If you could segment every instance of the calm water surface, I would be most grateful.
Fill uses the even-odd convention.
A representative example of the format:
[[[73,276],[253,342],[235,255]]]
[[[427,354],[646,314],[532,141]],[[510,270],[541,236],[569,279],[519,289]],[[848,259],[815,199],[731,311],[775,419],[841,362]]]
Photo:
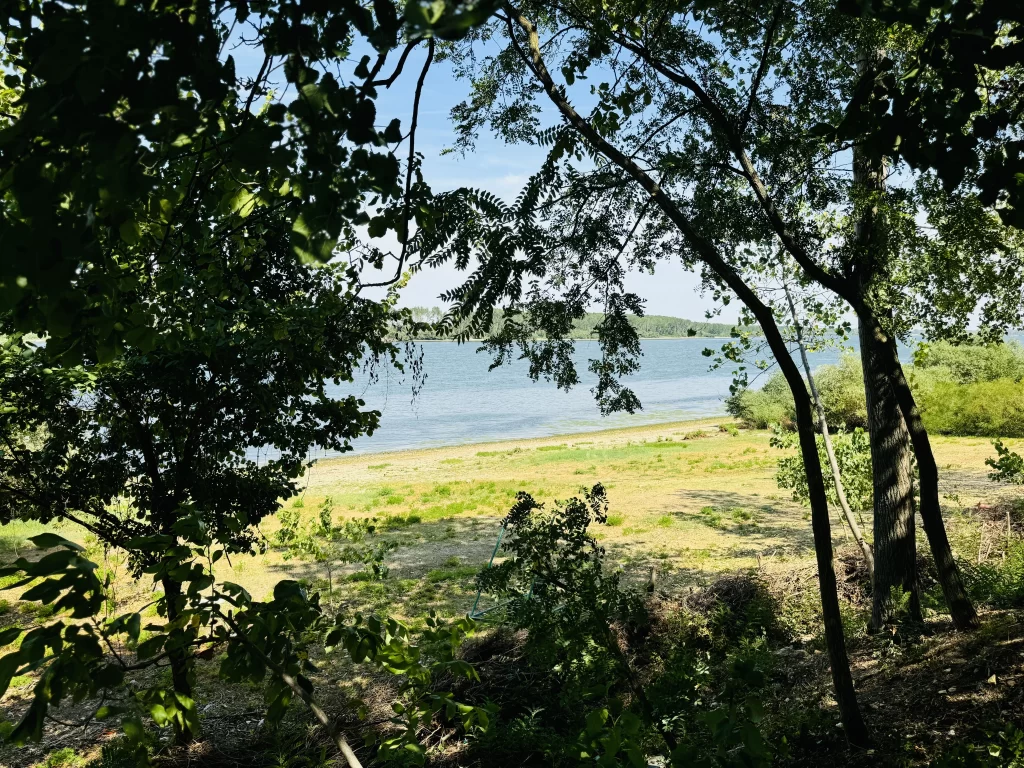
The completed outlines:
[[[704,348],[720,348],[721,340],[691,338],[642,341],[641,371],[625,380],[641,400],[643,410],[633,415],[617,414],[602,418],[591,391],[596,378],[587,371],[587,360],[598,353],[597,342],[577,341],[575,361],[583,383],[566,393],[551,383],[530,381],[526,362],[521,361],[489,371],[490,355],[476,352],[477,345],[433,342],[422,345],[426,383],[416,398],[412,396],[412,378],[401,379],[392,372],[382,371],[379,380],[358,382],[355,390],[369,406],[382,412],[381,428],[371,437],[363,437],[354,444],[356,454],[553,435],[722,415],[731,380],[730,370],[709,371],[709,359],[701,354]],[[811,355],[812,367],[837,361],[841,353],[836,350]],[[754,386],[768,378],[766,373]],[[354,391],[349,384],[344,394]]]

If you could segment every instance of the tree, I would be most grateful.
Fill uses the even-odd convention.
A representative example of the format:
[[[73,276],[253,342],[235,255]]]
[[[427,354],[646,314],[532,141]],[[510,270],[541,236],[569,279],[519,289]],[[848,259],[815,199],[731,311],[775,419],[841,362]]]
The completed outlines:
[[[950,2],[912,2],[908,0],[850,0],[840,5],[851,15],[905,26],[915,32],[908,71],[901,78],[893,75],[893,61],[884,56],[862,73],[849,109],[834,127],[838,136],[858,139],[877,156],[899,157],[915,169],[934,168],[948,191],[968,180],[976,185],[982,202],[994,208],[1003,221],[1020,229],[1024,223],[1024,186],[1019,178],[1024,166],[1018,129],[1024,109],[1022,81],[1024,74],[1024,16],[1018,3],[1007,0],[954,0]]]
[[[896,29],[877,24],[854,24],[830,7],[784,3],[769,6],[739,3],[634,8],[630,3],[598,8],[587,3],[512,7],[491,28],[508,46],[496,56],[458,59],[475,78],[473,96],[456,110],[467,146],[480,126],[489,124],[508,141],[533,140],[551,145],[556,160],[572,166],[573,195],[561,199],[579,209],[614,210],[623,243],[640,240],[655,255],[629,258],[642,265],[672,253],[691,265],[695,260],[690,235],[652,194],[654,187],[689,217],[689,229],[718,244],[738,274],[759,273],[764,265],[746,254],[748,244],[777,245],[799,265],[803,279],[817,284],[848,304],[858,317],[872,412],[876,481],[876,556],[883,588],[876,592],[875,625],[888,619],[890,586],[915,591],[913,511],[910,502],[910,451],[913,447],[921,474],[921,513],[953,618],[963,629],[977,623],[949,548],[938,502],[937,467],[896,354],[895,339],[919,323],[947,333],[963,332],[962,321],[976,310],[995,331],[1020,322],[1020,238],[970,193],[948,194],[927,175],[912,176],[898,187],[890,183],[891,166],[854,146],[829,139],[814,127],[843,111],[857,77],[856,66],[885,46],[901,53],[907,46]],[[596,76],[602,80],[585,99],[596,103],[589,117],[566,117],[570,88]],[[532,61],[519,15],[530,19],[547,59],[557,60],[546,77]],[[542,130],[534,103],[540,88],[562,112],[567,126]],[[584,135],[588,149],[567,148],[558,138],[567,129]],[[708,284],[725,295],[733,289],[707,269]],[[943,327],[943,314],[953,317],[952,327]],[[918,224],[922,213],[930,218],[928,228]],[[550,71],[560,69],[564,80],[557,82]]]
[[[329,396],[325,383],[350,381],[363,358],[397,360],[397,350],[386,338],[390,308],[354,295],[353,276],[335,267],[303,266],[293,257],[281,216],[253,217],[233,233],[220,256],[197,260],[189,253],[165,261],[152,275],[141,277],[135,291],[169,341],[153,350],[127,345],[118,361],[55,366],[44,347],[7,328],[0,399],[4,405],[0,426],[5,448],[0,456],[0,514],[4,523],[13,519],[70,520],[127,553],[133,575],[149,574],[164,592],[158,604],[171,629],[167,641],[175,695],[192,698],[191,665],[184,650],[197,642],[198,626],[180,622],[187,603],[213,585],[213,574],[198,559],[250,553],[263,546],[256,526],[293,494],[314,447],[345,452],[356,437],[374,432],[379,414],[364,410],[356,396]],[[179,738],[188,739],[194,724],[186,719],[179,730]]]
[[[525,350],[534,375],[551,374],[564,386],[576,382],[566,335],[596,289],[604,300],[605,320],[597,329],[603,355],[590,365],[599,378],[595,394],[604,410],[635,408],[637,398],[617,380],[636,363],[637,335],[624,317],[639,308],[637,297],[616,289],[623,272],[619,260],[647,206],[657,207],[663,215],[662,231],[673,229],[677,238],[672,244],[683,250],[687,258],[704,264],[716,285],[734,292],[754,315],[795,396],[799,441],[807,469],[825,629],[836,695],[849,739],[855,744],[867,744],[867,731],[857,707],[845,646],[832,562],[832,546],[826,498],[815,441],[811,405],[800,373],[790,356],[770,308],[762,302],[727,257],[734,231],[710,232],[703,221],[695,220],[685,200],[676,200],[640,163],[627,155],[603,134],[612,127],[602,112],[592,119],[582,117],[557,87],[545,63],[536,24],[521,11],[506,5],[499,19],[508,29],[510,47],[506,55],[510,65],[522,65],[560,112],[567,125],[543,134],[555,146],[543,167],[513,205],[506,205],[486,194],[461,190],[444,198],[444,214],[421,232],[416,246],[429,264],[451,257],[464,269],[477,254],[481,261],[464,285],[448,294],[457,303],[450,319],[457,327],[468,320],[466,335],[489,326],[496,302],[520,303],[527,279],[531,318],[543,322],[548,341]],[[587,227],[592,218],[560,229],[557,217],[550,229],[544,226],[548,206],[571,195],[576,172],[559,168],[559,159],[587,154],[608,160],[625,178],[605,180],[626,212],[607,226]],[[550,301],[541,282],[550,267],[558,278],[571,274],[583,277],[582,285],[561,284],[562,299]],[[515,324],[506,316],[504,346],[515,340]],[[624,221],[627,226],[627,238],[610,237]],[[608,221],[607,208],[593,217]]]
[[[427,189],[413,173],[415,123],[405,132],[397,118],[386,122],[374,107],[378,89],[394,83],[411,51],[439,37],[457,36],[487,13],[488,4],[405,4],[405,16],[388,0],[367,6],[346,0],[299,4],[269,0],[162,0],[146,4],[91,0],[70,4],[53,0],[11,0],[0,5],[5,85],[14,90],[0,123],[0,174],[3,198],[0,237],[6,256],[0,268],[0,311],[11,311],[18,331],[48,335],[49,354],[112,359],[127,345],[157,345],[154,313],[133,295],[132,277],[147,265],[128,262],[112,243],[145,244],[144,253],[157,260],[181,246],[181,237],[193,239],[199,219],[195,191],[217,185],[223,217],[213,224],[209,245],[229,236],[238,219],[258,208],[281,211],[292,254],[303,261],[326,261],[342,250],[380,263],[385,253],[357,247],[356,227],[368,224],[378,235],[390,229],[404,238],[414,196],[420,203]],[[234,54],[256,53],[259,67],[248,71]],[[404,142],[409,150],[404,184],[397,150]],[[402,48],[394,73],[385,77],[390,56]],[[170,164],[189,172],[164,174]]]

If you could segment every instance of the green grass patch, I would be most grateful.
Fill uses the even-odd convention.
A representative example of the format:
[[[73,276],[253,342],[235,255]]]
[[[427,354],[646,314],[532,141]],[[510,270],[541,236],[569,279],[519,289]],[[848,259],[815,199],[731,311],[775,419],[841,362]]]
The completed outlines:
[[[607,517],[606,524],[610,526],[621,526],[625,519],[623,515],[610,515]]]
[[[536,449],[539,452],[554,451],[558,451],[567,450],[569,447],[565,444],[558,444],[560,445],[545,446],[541,446]]]
[[[666,515],[662,516],[657,520],[656,525],[660,527],[671,527],[674,523],[674,517]]]
[[[701,520],[704,524],[716,529],[722,527],[722,518],[721,514],[717,512],[715,508],[711,506],[704,506],[699,512]]]
[[[388,463],[382,463],[380,464],[368,465],[368,470],[381,470],[392,465]]]

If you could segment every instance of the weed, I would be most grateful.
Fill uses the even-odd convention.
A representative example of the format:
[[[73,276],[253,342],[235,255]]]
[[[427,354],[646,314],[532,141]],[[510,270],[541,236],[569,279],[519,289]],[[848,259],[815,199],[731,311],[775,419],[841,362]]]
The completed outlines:
[[[85,765],[84,759],[77,755],[73,749],[69,748],[63,748],[50,753],[42,764],[42,768],[78,768]]]
[[[674,522],[674,517],[666,515],[658,518],[656,525],[660,527],[671,527]]]
[[[392,466],[388,463],[380,463],[382,464],[368,465],[367,469],[371,470],[380,470],[390,466]]]
[[[624,516],[620,515],[609,515],[606,520],[606,524],[610,526],[621,526],[624,521]]]
[[[703,523],[713,528],[720,528],[722,524],[722,516],[711,506],[704,506],[699,512]]]

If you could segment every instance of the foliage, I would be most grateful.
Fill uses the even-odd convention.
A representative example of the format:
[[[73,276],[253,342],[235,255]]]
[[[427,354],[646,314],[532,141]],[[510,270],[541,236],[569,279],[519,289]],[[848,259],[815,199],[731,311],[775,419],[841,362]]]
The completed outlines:
[[[930,768],[1021,768],[1024,764],[1024,732],[1012,724],[1007,724],[988,731],[987,743],[977,744],[958,744],[946,754],[930,764]]]
[[[961,385],[941,381],[920,394],[920,405],[925,423],[929,430],[943,434],[995,437],[1024,437],[1024,383],[1007,379]]]
[[[87,763],[87,768],[148,768],[149,764],[148,747],[124,736],[120,736],[102,745],[100,757]]]
[[[237,584],[215,582],[207,593],[190,590],[176,620],[142,625],[146,607],[105,620],[99,619],[105,585],[97,576],[97,565],[84,557],[80,546],[50,533],[35,537],[36,546],[55,550],[34,563],[23,558],[1,572],[24,577],[7,588],[34,584],[21,598],[54,605],[62,618],[26,632],[11,626],[0,635],[2,644],[20,643],[0,660],[0,696],[15,675],[33,673],[37,678],[29,709],[6,739],[16,744],[41,737],[47,711],[65,701],[99,700],[93,717],[101,720],[124,714],[127,744],[109,759],[123,760],[131,753],[141,761],[145,746],[144,730],[133,715],[143,711],[159,726],[198,727],[195,701],[156,682],[130,693],[125,706],[104,704],[110,694],[123,694],[126,672],[154,667],[176,650],[193,658],[210,658],[214,649],[223,649],[217,673],[228,682],[246,681],[265,687],[268,721],[277,724],[300,691],[311,697],[315,690],[305,674],[313,668],[309,653],[321,637],[327,650],[344,647],[355,664],[366,664],[402,678],[394,723],[402,728],[398,734],[386,734],[378,744],[381,759],[422,762],[421,727],[436,717],[454,722],[467,733],[488,729],[493,710],[460,704],[451,694],[435,690],[438,679],[474,678],[476,670],[455,656],[460,644],[474,629],[469,619],[447,622],[430,615],[422,632],[415,633],[392,619],[329,617],[322,611],[317,595],[310,596],[294,581],[279,581],[270,600],[257,602]],[[199,626],[201,630],[187,639],[181,636],[180,626]]]
[[[157,319],[167,338],[159,347],[127,340],[117,360],[64,364],[53,361],[49,348],[11,332],[0,347],[0,426],[5,448],[0,454],[0,519],[70,520],[126,553],[132,576],[152,578],[163,592],[155,604],[168,623],[174,695],[189,703],[168,706],[174,714],[191,710],[191,667],[184,650],[198,640],[198,626],[181,619],[185,604],[213,585],[212,566],[225,555],[250,553],[263,546],[256,525],[294,493],[314,447],[346,452],[354,438],[374,431],[379,416],[354,396],[331,397],[324,389],[325,381],[350,381],[364,358],[396,361],[397,349],[385,339],[390,306],[359,298],[353,291],[353,276],[336,267],[303,265],[292,254],[279,217],[251,221],[235,230],[218,255],[203,257],[188,250],[166,256],[158,271],[136,276],[134,290]],[[168,714],[185,739],[195,723]]]
[[[275,541],[285,549],[284,554],[285,559],[293,557],[308,559],[325,564],[328,576],[328,589],[333,594],[334,581],[333,576],[335,564],[361,564],[363,575],[371,580],[386,580],[389,571],[383,559],[398,546],[393,541],[382,541],[371,544],[366,543],[367,538],[372,538],[379,526],[378,518],[359,518],[347,520],[339,527],[333,526],[333,500],[327,496],[319,506],[315,517],[305,528],[301,527],[301,515],[296,508],[282,510],[278,515],[281,526],[275,534]]]
[[[944,435],[1024,437],[1024,423],[1019,415],[1024,412],[1024,383],[1018,377],[1024,370],[1024,352],[1017,343],[953,345],[944,342],[922,345],[908,375],[927,429]],[[859,359],[845,355],[837,365],[821,365],[814,374],[831,431],[844,424],[847,429],[867,426],[862,370]],[[777,372],[759,389],[741,389],[725,401],[728,412],[749,427],[768,428],[775,423],[791,429],[794,423],[793,400],[783,376]]]
[[[395,619],[357,618],[353,623],[336,625],[327,632],[325,643],[328,653],[335,647],[343,647],[355,663],[372,665],[384,671],[401,677],[400,698],[391,706],[396,716],[389,721],[398,728],[398,733],[386,735],[379,741],[377,757],[385,762],[424,764],[426,750],[421,741],[421,730],[439,718],[444,722],[457,724],[466,735],[487,731],[496,712],[492,706],[474,706],[456,701],[452,693],[436,691],[437,681],[480,680],[474,667],[458,657],[460,646],[475,630],[475,623],[468,617],[446,622],[432,612],[425,618],[425,628],[417,634]]]
[[[725,402],[727,412],[738,419],[748,428],[766,429],[774,425],[784,425],[791,428],[794,426],[794,409],[792,395],[785,377],[778,373],[770,377],[760,389],[743,388],[728,397]]]
[[[652,617],[641,593],[622,585],[619,573],[606,570],[603,550],[588,532],[588,526],[608,521],[605,490],[598,484],[582,496],[559,503],[549,510],[522,492],[505,521],[508,532],[502,546],[508,558],[479,574],[480,587],[506,600],[503,620],[511,630],[526,630],[525,657],[532,674],[548,681],[532,687],[535,705],[548,707],[541,727],[554,728],[557,736],[539,743],[549,763],[576,764],[583,759],[603,765],[643,765],[648,750],[670,752],[673,765],[730,766],[767,766],[772,752],[757,729],[761,711],[755,692],[765,682],[759,667],[741,653],[723,660],[717,704],[709,706],[701,695],[709,680],[708,656],[690,636],[660,647],[643,645],[651,635]],[[532,741],[520,734],[522,748]]]
[[[5,109],[0,155],[5,194],[0,232],[8,254],[0,271],[0,311],[15,311],[17,330],[49,335],[53,355],[114,357],[124,341],[154,345],[166,333],[145,299],[135,294],[134,279],[190,240],[192,251],[208,259],[245,219],[278,211],[282,239],[295,258],[325,261],[356,246],[355,226],[366,225],[378,237],[391,229],[401,241],[408,237],[410,212],[421,218],[429,191],[409,166],[403,186],[397,147],[411,137],[398,122],[376,115],[377,88],[390,82],[379,74],[405,34],[405,54],[429,36],[456,37],[491,12],[489,3],[407,3],[377,2],[370,7],[348,2],[313,3],[161,0],[145,4],[95,0],[70,5],[56,0],[5,3],[2,14],[5,84],[14,92],[11,109]],[[218,220],[207,230],[196,190],[221,211]],[[245,70],[238,48],[261,61],[258,71]],[[359,253],[378,265],[386,254],[372,247]]]
[[[994,470],[989,476],[993,481],[1017,484],[1024,484],[1024,457],[1012,451],[1004,445],[1002,441],[997,440],[994,444],[998,459],[986,458],[986,464]]]
[[[967,587],[973,599],[980,603],[999,609],[1024,607],[1024,543],[1017,538],[1005,542],[1001,558],[977,563],[965,559],[961,565]]]
[[[906,26],[915,33],[904,77],[893,76],[897,61],[885,56],[861,73],[854,98],[838,126],[839,138],[861,137],[874,152],[898,157],[914,168],[935,168],[947,188],[954,188],[972,174],[981,171],[976,181],[982,201],[996,209],[1003,220],[1018,227],[1024,223],[1024,187],[1021,183],[1024,161],[1020,152],[1021,80],[1024,69],[1024,27],[1017,4],[1011,0],[954,0],[945,3],[904,0],[846,0],[839,5],[853,15]]]
[[[958,384],[966,384],[1007,379],[1018,382],[1024,379],[1024,349],[1019,342],[953,344],[948,342],[921,343],[914,354],[914,370],[938,374],[938,378],[950,380]]]
[[[850,429],[867,426],[862,368],[859,359],[851,355],[843,355],[837,365],[822,365],[813,373],[830,428],[833,432],[841,424]],[[726,407],[729,413],[742,421],[747,427],[765,429],[777,424],[791,429],[795,427],[795,415],[792,395],[781,371],[772,375],[761,389],[741,389],[726,400]]]
[[[870,512],[873,507],[873,486],[870,447],[866,431],[858,427],[851,432],[840,429],[831,436],[832,444],[846,496],[852,510],[859,512]],[[780,459],[776,479],[780,488],[791,489],[794,500],[805,504],[809,502],[806,473],[801,454],[791,452],[796,445],[796,434],[776,428],[771,439],[771,446],[786,450],[791,454]],[[825,473],[824,478],[829,502],[838,509],[839,503],[832,474]],[[828,461],[823,436],[817,435],[816,439],[820,461],[826,466]]]

